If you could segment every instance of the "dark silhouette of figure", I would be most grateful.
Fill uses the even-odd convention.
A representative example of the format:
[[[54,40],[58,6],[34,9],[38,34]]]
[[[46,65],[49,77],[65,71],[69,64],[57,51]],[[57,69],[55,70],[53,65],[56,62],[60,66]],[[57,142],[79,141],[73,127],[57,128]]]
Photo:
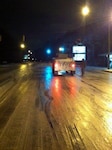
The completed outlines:
[[[83,76],[85,72],[85,70],[86,64],[84,59],[82,59],[81,64],[81,75]]]

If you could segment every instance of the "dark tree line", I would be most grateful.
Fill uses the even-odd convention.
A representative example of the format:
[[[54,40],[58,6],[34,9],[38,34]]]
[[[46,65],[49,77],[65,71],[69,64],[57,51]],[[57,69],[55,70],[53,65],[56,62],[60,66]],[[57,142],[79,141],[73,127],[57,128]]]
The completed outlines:
[[[54,50],[56,47],[56,49],[61,45],[65,45],[66,48],[72,52],[72,46],[74,45],[78,45],[80,42],[83,46],[84,44],[87,48],[87,64],[90,65],[101,66],[105,66],[107,65],[107,61],[106,54],[107,54],[108,50],[108,26],[99,22],[95,23],[92,23],[88,25],[84,26],[86,27],[81,27],[76,30],[67,33],[62,37],[61,37],[54,42]],[[111,29],[110,32],[110,41],[112,41],[112,34]],[[112,42],[110,43],[110,47],[112,47]],[[86,28],[85,32],[84,29],[84,28]],[[104,53],[105,55],[103,55]]]
[[[7,32],[2,29],[0,29],[0,63],[7,63],[5,62],[10,63],[15,62],[19,62],[21,58],[20,59],[21,55],[20,57],[20,51],[17,40],[13,37]]]

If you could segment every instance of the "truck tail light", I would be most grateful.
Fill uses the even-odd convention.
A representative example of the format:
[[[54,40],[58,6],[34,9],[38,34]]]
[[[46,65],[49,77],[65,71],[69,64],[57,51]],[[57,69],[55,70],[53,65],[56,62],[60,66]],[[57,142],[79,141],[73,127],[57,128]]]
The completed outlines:
[[[59,67],[59,64],[56,62],[55,61],[54,67],[57,68]]]
[[[71,63],[71,67],[74,68],[75,68],[75,63]]]

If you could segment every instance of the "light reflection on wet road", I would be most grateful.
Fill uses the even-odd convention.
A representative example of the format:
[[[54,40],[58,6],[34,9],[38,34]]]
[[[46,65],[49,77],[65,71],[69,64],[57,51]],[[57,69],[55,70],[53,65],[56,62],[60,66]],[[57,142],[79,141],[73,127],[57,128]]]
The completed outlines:
[[[50,64],[24,64],[19,66],[14,70],[10,73],[12,84],[10,81],[11,89],[6,91],[1,95],[0,104],[0,150],[39,150],[112,150],[112,95],[112,74],[98,70],[94,70],[90,68],[86,70],[85,75],[82,77],[76,73],[77,74],[73,76],[67,75],[52,76],[52,70]],[[6,87],[9,87],[9,81],[7,81]],[[3,91],[3,85],[0,90]]]
[[[49,89],[52,81],[52,77],[53,78],[51,66],[47,66],[44,71],[45,79],[45,88],[48,89]]]
[[[60,124],[68,127],[69,125],[73,127],[74,125],[76,126],[79,133],[80,133],[81,137],[80,142],[83,139],[85,147],[87,147],[87,149],[111,149],[111,142],[112,136],[111,138],[112,130],[112,103],[111,98],[112,100],[111,91],[111,87],[112,87],[111,83],[112,81],[111,74],[105,73],[101,74],[101,72],[96,72],[92,75],[90,72],[90,76],[88,79],[88,74],[84,76],[86,77],[80,78],[81,77],[61,76],[57,76],[52,78],[52,84],[50,79],[50,83],[51,87],[50,88],[50,92],[53,98],[52,105],[51,103],[52,109],[51,109],[53,117],[58,116],[57,119]],[[64,133],[66,132],[65,130]]]

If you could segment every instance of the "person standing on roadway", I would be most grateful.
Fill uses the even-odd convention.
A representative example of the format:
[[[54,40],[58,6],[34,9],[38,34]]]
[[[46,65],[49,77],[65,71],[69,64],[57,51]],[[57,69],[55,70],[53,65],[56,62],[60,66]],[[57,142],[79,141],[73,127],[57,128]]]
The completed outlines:
[[[84,59],[82,59],[81,64],[81,75],[83,76],[85,72],[85,70],[86,64]]]

